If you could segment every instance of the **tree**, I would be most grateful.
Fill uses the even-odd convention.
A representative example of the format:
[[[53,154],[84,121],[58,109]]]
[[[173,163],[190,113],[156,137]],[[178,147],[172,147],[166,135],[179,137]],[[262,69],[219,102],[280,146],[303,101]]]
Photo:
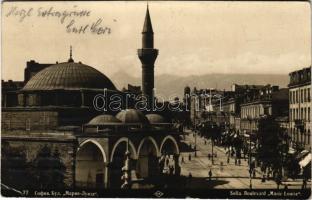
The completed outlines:
[[[39,189],[59,189],[64,188],[65,184],[64,183],[64,176],[66,169],[66,168],[60,157],[60,155],[58,151],[58,149],[55,149],[54,153],[52,153],[50,148],[46,145],[41,149],[40,149],[36,157],[33,162],[33,166],[34,170],[33,172],[38,184]]]
[[[12,187],[16,189],[23,189],[28,188],[32,186],[34,180],[30,173],[31,169],[30,168],[30,164],[27,160],[26,155],[26,151],[22,146],[18,147],[13,147],[7,142],[2,142],[1,153],[1,179],[2,183],[10,187]]]
[[[270,167],[276,172],[280,173],[280,170],[282,166],[283,149],[287,149],[283,146],[286,146],[283,143],[283,138],[284,132],[282,128],[280,128],[279,124],[275,121],[273,117],[264,117],[259,120],[258,127],[258,158],[262,163],[265,167],[263,168]]]

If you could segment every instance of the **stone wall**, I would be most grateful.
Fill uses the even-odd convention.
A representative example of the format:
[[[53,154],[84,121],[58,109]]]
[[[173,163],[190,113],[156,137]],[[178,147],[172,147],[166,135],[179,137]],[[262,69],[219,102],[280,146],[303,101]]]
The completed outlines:
[[[63,142],[58,140],[53,141],[52,139],[44,139],[40,140],[40,138],[32,138],[31,135],[28,139],[14,138],[10,138],[2,137],[2,145],[5,143],[11,147],[14,148],[22,149],[26,154],[27,162],[30,162],[34,160],[41,149],[46,146],[51,150],[52,154],[57,150],[59,152],[61,161],[65,166],[66,167],[64,182],[67,187],[73,187],[74,181],[74,168],[75,146],[75,140],[64,140]]]
[[[55,129],[58,125],[58,113],[54,111],[3,111],[2,114],[2,120],[1,122],[2,126],[2,130],[38,130]]]

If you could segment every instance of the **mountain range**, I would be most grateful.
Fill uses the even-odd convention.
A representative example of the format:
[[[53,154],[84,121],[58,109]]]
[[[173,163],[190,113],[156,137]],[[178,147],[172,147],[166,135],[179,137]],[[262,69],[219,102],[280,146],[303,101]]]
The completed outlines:
[[[262,85],[270,84],[273,85],[277,85],[281,88],[286,88],[289,81],[289,78],[287,74],[207,74],[199,75],[181,76],[175,75],[164,74],[155,76],[155,80],[156,96],[162,95],[166,100],[170,97],[183,97],[184,87],[189,86],[192,90],[195,86],[197,89],[210,88],[216,88],[222,90],[230,90],[232,84],[236,83],[237,84]],[[114,74],[110,77],[118,89],[127,88],[128,84],[139,86],[141,86],[141,77],[135,77],[130,75],[125,72],[119,72]]]

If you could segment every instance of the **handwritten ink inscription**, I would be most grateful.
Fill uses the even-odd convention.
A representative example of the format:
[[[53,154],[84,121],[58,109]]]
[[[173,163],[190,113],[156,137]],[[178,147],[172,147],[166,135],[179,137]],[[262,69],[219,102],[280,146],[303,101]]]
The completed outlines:
[[[25,9],[26,8],[20,8],[17,6],[12,6],[9,10],[5,15],[5,17],[15,17],[21,24],[28,18],[36,17],[37,18],[56,19],[60,24],[64,25],[66,33],[81,34],[91,33],[97,35],[107,35],[111,34],[112,30],[109,26],[104,24],[103,18],[98,18],[95,20],[91,20],[91,10],[81,9],[76,5],[72,7],[74,8],[61,10],[57,9],[52,6],[48,7],[44,7],[34,8],[33,7]],[[83,18],[90,19],[90,22],[84,24],[79,21]],[[117,22],[114,18],[113,22]]]

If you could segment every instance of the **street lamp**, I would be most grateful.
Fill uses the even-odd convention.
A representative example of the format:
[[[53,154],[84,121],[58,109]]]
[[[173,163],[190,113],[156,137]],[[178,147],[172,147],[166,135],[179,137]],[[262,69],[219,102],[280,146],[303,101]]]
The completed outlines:
[[[281,159],[282,158],[281,162],[282,160],[281,173],[281,174],[283,178],[285,174],[285,171],[284,166],[286,162],[286,158],[288,149],[288,136],[286,131],[284,130],[286,129],[282,129],[282,147],[281,149],[282,151]]]
[[[214,130],[213,129],[214,127],[212,123],[212,133],[211,137],[212,151],[212,165],[214,165],[214,154],[213,150],[214,144],[214,136],[213,138],[214,134]]]
[[[194,141],[195,139],[194,152],[195,150],[194,156],[197,157],[197,137],[196,136],[197,132],[196,117],[194,117],[194,128],[195,126],[194,133]]]
[[[194,134],[195,138],[194,137],[195,141],[194,151],[195,150],[194,156],[197,157],[197,136],[196,123],[195,126],[195,136]]]
[[[250,124],[250,128],[249,141],[249,170],[250,178],[249,176],[250,180],[250,183],[249,188],[252,189],[252,175],[251,160],[251,131],[252,133],[251,124],[252,120],[250,116],[248,116],[247,119],[248,120]]]

